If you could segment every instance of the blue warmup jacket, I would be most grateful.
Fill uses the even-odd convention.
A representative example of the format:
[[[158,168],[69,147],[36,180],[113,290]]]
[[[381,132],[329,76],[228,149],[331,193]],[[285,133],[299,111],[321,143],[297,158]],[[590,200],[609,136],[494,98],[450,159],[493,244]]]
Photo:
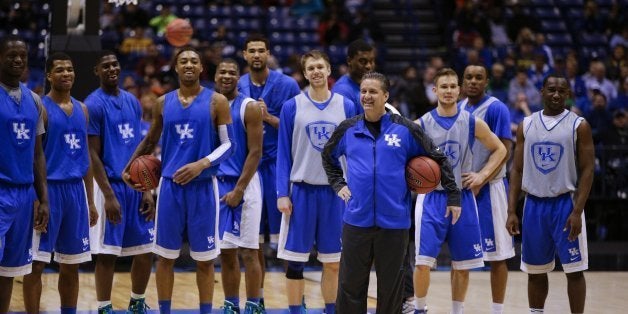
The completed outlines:
[[[343,121],[335,130],[332,136],[325,146],[322,156],[323,164],[331,186],[337,192],[348,185],[351,195],[343,216],[344,223],[360,227],[371,227],[375,226],[388,229],[409,229],[411,224],[411,195],[405,181],[405,167],[408,161],[414,157],[422,155],[432,158],[441,166],[441,182],[448,194],[448,205],[460,206],[460,190],[457,188],[451,166],[443,153],[431,140],[418,125],[407,119],[387,112],[381,119],[381,134],[375,139],[365,125],[364,114]],[[347,166],[345,181],[339,159],[344,154]]]

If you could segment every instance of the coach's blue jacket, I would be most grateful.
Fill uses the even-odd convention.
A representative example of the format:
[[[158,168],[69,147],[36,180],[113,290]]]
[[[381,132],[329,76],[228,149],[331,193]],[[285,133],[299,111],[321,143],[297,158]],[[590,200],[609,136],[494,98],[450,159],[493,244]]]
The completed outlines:
[[[343,218],[345,223],[360,227],[378,227],[390,229],[408,229],[411,224],[411,195],[405,181],[405,167],[408,161],[415,156],[424,155],[434,159],[441,167],[441,184],[449,192],[447,205],[460,206],[460,191],[456,185],[452,169],[446,157],[417,124],[398,115],[387,113],[381,118],[381,134],[375,139],[365,125],[364,114],[345,120],[338,126],[325,146],[322,156],[323,164],[331,186],[336,192],[348,185],[352,196],[349,200]],[[347,165],[346,182],[338,158],[344,154]]]

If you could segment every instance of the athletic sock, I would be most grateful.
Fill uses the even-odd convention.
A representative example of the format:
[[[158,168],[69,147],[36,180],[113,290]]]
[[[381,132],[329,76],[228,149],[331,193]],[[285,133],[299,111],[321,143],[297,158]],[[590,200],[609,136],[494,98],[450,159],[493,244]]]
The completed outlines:
[[[325,306],[325,314],[335,314],[335,303],[326,303]]]
[[[159,310],[161,314],[170,314],[171,308],[171,300],[159,300],[158,302],[159,306]]]
[[[212,303],[201,303],[199,304],[200,314],[211,314],[212,308]]]
[[[503,314],[504,304],[496,303],[492,303],[491,308],[491,314]]]
[[[456,301],[452,301],[452,314],[463,314],[464,312],[464,302]]]

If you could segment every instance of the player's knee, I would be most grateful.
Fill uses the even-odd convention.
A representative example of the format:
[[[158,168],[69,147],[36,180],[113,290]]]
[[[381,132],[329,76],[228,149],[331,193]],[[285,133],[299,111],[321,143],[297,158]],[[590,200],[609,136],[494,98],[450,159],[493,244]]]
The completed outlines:
[[[303,275],[304,267],[305,263],[301,262],[297,262],[289,261],[286,273],[286,278],[295,280],[299,280],[304,279]]]
[[[583,271],[579,271],[571,273],[566,273],[567,280],[579,280],[584,278],[584,274]]]
[[[339,271],[339,262],[331,262],[329,263],[323,263],[323,270],[326,272],[338,273]]]

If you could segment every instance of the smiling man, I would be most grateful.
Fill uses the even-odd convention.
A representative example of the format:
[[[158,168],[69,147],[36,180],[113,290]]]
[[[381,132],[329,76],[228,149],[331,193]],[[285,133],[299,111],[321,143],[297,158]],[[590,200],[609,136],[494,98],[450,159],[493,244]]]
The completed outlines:
[[[523,222],[521,270],[528,273],[528,299],[531,313],[543,313],[549,287],[547,274],[554,269],[555,254],[558,256],[567,278],[567,287],[571,313],[583,313],[586,299],[586,283],[583,271],[588,268],[587,240],[584,207],[592,185],[594,166],[594,148],[590,124],[566,108],[566,102],[571,96],[571,88],[568,80],[563,77],[552,74],[544,79],[541,91],[544,109],[525,118],[518,128],[513,165],[511,172],[507,228],[511,235],[519,234],[519,220],[516,214],[517,202],[522,191],[527,192],[523,213]]]

